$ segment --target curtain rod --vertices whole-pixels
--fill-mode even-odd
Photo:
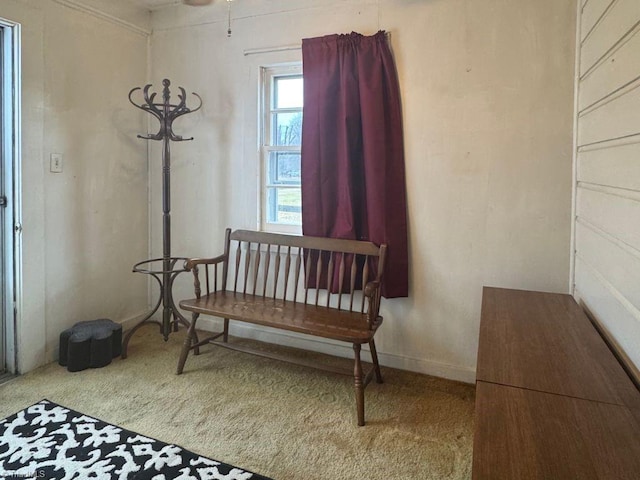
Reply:
[[[259,54],[279,52],[284,51],[299,50],[302,48],[301,44],[294,44],[272,47],[244,49],[244,56]],[[385,33],[388,39],[392,36],[390,31],[386,31]]]
[[[256,48],[248,49],[244,50],[244,56],[267,53],[295,50],[299,50],[302,48],[301,44],[296,44],[294,45],[288,45],[273,47],[260,48]]]

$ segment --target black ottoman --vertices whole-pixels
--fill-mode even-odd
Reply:
[[[121,354],[122,326],[108,319],[99,319],[79,322],[72,327],[64,331],[60,335],[59,358],[59,365],[64,366],[71,372],[79,371],[89,368],[98,368],[108,365],[113,358]]]

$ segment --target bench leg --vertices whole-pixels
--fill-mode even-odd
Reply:
[[[229,325],[229,320],[228,318],[224,318],[223,337],[223,341],[224,343],[228,343]]]
[[[192,340],[192,344],[196,345],[199,341],[198,335],[196,331],[194,329]],[[201,347],[197,346],[193,349],[194,351],[194,355],[196,355],[196,356],[200,354],[200,348]]]
[[[183,344],[182,350],[180,356],[177,368],[177,374],[180,375],[183,371],[184,366],[188,355],[193,343],[196,338],[195,329],[195,325],[199,315],[198,313],[192,313],[192,320],[187,332],[187,335]]]
[[[361,344],[353,344],[355,360],[354,370],[355,388],[356,400],[357,408],[358,426],[364,426],[365,423],[364,418],[364,396],[363,373],[360,355],[361,349]]]
[[[383,383],[383,380],[378,360],[377,352],[373,338],[369,343],[372,360],[376,377],[376,382],[380,384]]]

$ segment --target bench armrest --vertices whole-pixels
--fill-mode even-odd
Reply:
[[[376,295],[377,295],[378,291],[380,287],[380,282],[377,280],[373,281],[371,281],[366,284],[364,291],[365,296],[370,298],[370,299]]]
[[[226,274],[228,256],[224,254],[219,256],[211,258],[193,258],[186,260],[184,266],[185,270],[193,272],[194,282],[194,292],[197,298],[201,298],[201,285],[199,275],[199,266],[204,265],[205,269],[205,281],[206,293],[207,295],[211,293],[211,285],[216,292],[218,288],[218,265],[223,264],[223,278]],[[209,265],[213,265],[214,267],[212,274],[213,280],[211,283],[210,278]],[[225,285],[225,280],[223,279],[223,289]]]
[[[191,271],[195,267],[199,265],[209,265],[223,263],[226,259],[226,255],[222,255],[212,258],[191,258],[185,261],[184,267],[187,271]]]
[[[379,322],[379,309],[381,294],[381,285],[379,280],[375,280],[367,283],[363,291],[364,295],[369,299],[369,303],[367,313],[367,320],[371,329],[375,324]]]

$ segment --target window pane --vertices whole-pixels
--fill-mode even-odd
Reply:
[[[267,195],[267,222],[272,223],[279,223],[293,225],[301,225],[301,190],[298,188],[268,188]]]
[[[302,125],[302,112],[297,112],[293,113],[281,113],[273,114],[272,123],[273,128],[272,129],[273,136],[272,141],[272,145],[283,146],[296,146],[301,145]]]
[[[302,77],[275,77],[275,82],[274,95],[275,95],[274,108],[302,108],[303,104],[303,81]]]
[[[299,185],[301,182],[301,165],[300,160],[301,156],[299,152],[269,152],[268,167],[268,172],[267,183],[271,185]]]

